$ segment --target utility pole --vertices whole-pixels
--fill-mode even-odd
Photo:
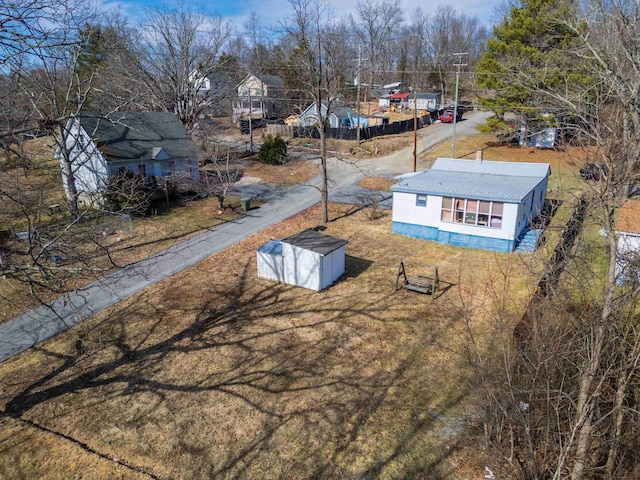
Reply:
[[[417,170],[417,98],[416,91],[415,87],[413,91],[414,107],[414,141],[413,156],[414,160],[413,165],[413,171],[416,172]]]
[[[453,55],[458,57],[458,63],[454,63],[454,67],[457,67],[456,76],[456,84],[455,93],[454,108],[453,127],[453,131],[451,151],[451,158],[455,158],[455,150],[456,128],[458,112],[458,102],[459,80],[460,73],[461,67],[467,66],[467,64],[462,62],[462,57],[469,54],[467,52],[460,52],[456,53],[453,53]]]
[[[357,80],[357,144],[360,145],[361,139],[360,134],[361,136],[360,127],[360,74],[361,66],[361,45],[359,45],[358,50],[358,57]]]

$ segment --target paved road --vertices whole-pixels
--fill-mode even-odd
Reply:
[[[321,180],[317,176],[307,185],[295,186],[274,197],[272,201],[257,209],[251,210],[243,217],[191,238],[152,257],[126,267],[102,279],[58,299],[48,306],[42,306],[0,325],[0,362],[5,360],[76,324],[132,295],[189,267],[260,230],[284,220],[317,203],[320,199],[318,188]],[[413,169],[413,147],[386,156],[352,163],[347,160],[332,159],[328,161],[330,185],[330,191],[337,192],[342,188],[353,184],[366,174],[388,175],[407,172]],[[451,125],[435,124],[419,131],[418,152],[422,152],[450,138],[452,131]],[[472,112],[466,120],[458,124],[457,133],[461,135],[474,133],[476,125],[483,124],[488,115],[481,112]]]

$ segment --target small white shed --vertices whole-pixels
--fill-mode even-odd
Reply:
[[[321,233],[311,229],[308,229],[281,240],[273,240],[262,246],[257,251],[258,277],[318,291],[328,287],[345,272],[345,246],[348,242],[344,240]]]
[[[282,249],[282,243],[278,240],[271,240],[266,244],[257,249],[257,255],[258,277],[278,282],[284,282],[284,273]]]

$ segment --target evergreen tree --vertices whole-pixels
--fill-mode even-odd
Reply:
[[[513,6],[500,24],[494,27],[492,38],[488,39],[486,51],[478,64],[478,86],[487,90],[480,103],[499,114],[509,111],[515,111],[527,118],[534,118],[546,111],[558,112],[558,105],[549,93],[559,88],[579,88],[583,83],[584,77],[579,63],[575,62],[575,58],[567,54],[568,49],[575,43],[576,38],[574,33],[566,27],[566,20],[575,14],[574,4],[573,0],[523,0],[519,6]]]

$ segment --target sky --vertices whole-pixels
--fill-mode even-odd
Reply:
[[[209,0],[205,2],[192,2],[188,0],[184,0],[187,6],[203,4],[207,10],[233,21],[240,29],[252,11],[259,15],[262,26],[272,25],[277,26],[280,20],[290,12],[290,4],[285,0]],[[418,5],[426,12],[433,11],[439,5],[451,5],[459,12],[478,19],[488,27],[492,25],[496,8],[504,0],[432,0],[428,1],[404,0],[396,0],[397,4],[405,13],[405,21],[409,18],[411,13]],[[167,6],[171,7],[172,3],[161,0],[97,0],[104,11],[111,12],[117,11],[132,21],[143,18],[145,8]],[[357,0],[327,0],[337,18],[346,16],[355,11]]]

